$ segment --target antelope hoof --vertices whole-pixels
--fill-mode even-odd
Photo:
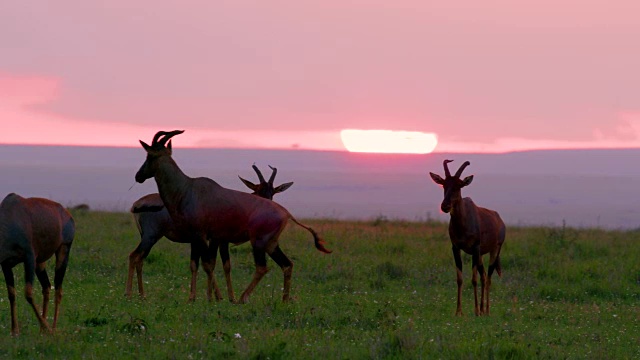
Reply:
[[[51,328],[47,325],[44,325],[40,327],[40,333],[43,334],[49,335],[53,334],[53,332]]]

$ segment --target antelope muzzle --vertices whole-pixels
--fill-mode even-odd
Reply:
[[[449,213],[451,210],[452,206],[450,201],[446,200],[444,200],[441,204],[441,210],[445,213]]]
[[[146,161],[137,172],[135,175],[135,181],[139,183],[142,183],[148,179],[152,177],[152,175],[148,175],[147,165]]]

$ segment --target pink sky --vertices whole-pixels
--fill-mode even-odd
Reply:
[[[150,140],[156,130],[186,129],[180,146],[292,148],[342,150],[339,131],[343,129],[383,129],[432,132],[438,135],[437,151],[497,152],[544,148],[589,148],[640,147],[640,21],[640,2],[628,0],[596,1],[467,1],[445,2],[417,1],[182,1],[114,1],[106,2],[66,1],[4,2],[0,8],[0,123],[0,143],[137,146],[137,139]]]

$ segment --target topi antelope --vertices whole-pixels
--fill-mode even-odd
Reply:
[[[230,243],[239,244],[249,241],[252,246],[256,270],[251,282],[240,298],[240,302],[246,303],[250,295],[267,271],[266,253],[282,268],[284,276],[283,301],[289,300],[293,264],[279,247],[278,238],[290,219],[313,234],[316,249],[325,253],[330,253],[315,231],[297,221],[285,208],[274,202],[249,194],[225,188],[208,178],[192,178],[185,175],[172,158],[171,137],[185,132],[177,130],[169,132],[161,131],[155,134],[151,146],[140,140],[147,154],[146,159],[135,176],[135,180],[140,183],[153,177],[158,187],[159,193],[176,227],[181,233],[188,234],[191,245],[191,268],[192,274],[190,300],[195,299],[196,279],[199,259],[202,259],[203,267],[209,278],[208,293],[216,281],[212,276],[218,246],[226,246]],[[226,276],[230,300],[235,301],[230,276]]]
[[[58,203],[43,198],[24,198],[16,194],[12,193],[5,197],[0,204],[0,262],[7,287],[11,313],[11,334],[15,336],[19,334],[16,309],[16,292],[12,268],[20,263],[24,263],[25,275],[25,294],[27,301],[33,309],[39,322],[41,332],[51,333],[56,328],[62,296],[62,284],[68,262],[68,257],[75,233],[75,226],[73,218],[67,210]],[[54,284],[55,288],[55,304],[53,324],[51,328],[46,320],[51,284],[46,269],[46,262],[54,253],[56,258]],[[42,287],[43,301],[41,314],[33,299],[33,283],[36,275]]]
[[[443,164],[445,173],[445,180],[435,173],[429,173],[433,181],[444,188],[444,199],[441,204],[441,211],[450,214],[449,233],[452,244],[452,249],[457,271],[457,304],[456,315],[462,315],[461,300],[461,290],[463,282],[461,250],[472,256],[472,282],[474,290],[475,306],[474,310],[477,316],[485,314],[489,316],[490,308],[489,295],[491,284],[491,277],[495,269],[501,277],[500,251],[505,239],[505,225],[497,212],[484,208],[476,206],[470,197],[461,198],[461,189],[471,183],[473,179],[473,175],[460,179],[462,172],[470,164],[469,160],[463,163],[453,177],[450,173],[447,164],[453,160],[444,160]],[[486,253],[490,254],[488,278],[484,268],[482,257]],[[481,295],[480,306],[478,305],[477,284],[477,275],[479,271],[481,282]]]
[[[142,278],[143,262],[150,252],[152,248],[163,236],[176,243],[189,243],[188,239],[178,233],[158,193],[146,195],[134,202],[130,210],[133,215],[142,240],[137,247],[129,256],[129,269],[126,283],[125,296],[131,297],[134,269],[136,273],[139,295],[145,297]],[[272,173],[268,183],[256,165],[251,166],[258,175],[260,183],[256,184],[240,177],[241,181],[253,191],[255,195],[271,200],[275,194],[287,190],[294,182],[290,182],[274,187],[273,183],[278,169],[271,167]],[[228,244],[221,244],[220,248],[221,258],[225,271],[230,273],[230,266]],[[217,301],[222,298],[219,289],[215,286],[214,290]]]

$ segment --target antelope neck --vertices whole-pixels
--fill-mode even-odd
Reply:
[[[452,205],[451,207],[450,214],[451,222],[458,225],[462,227],[466,224],[466,214],[464,202],[462,198],[452,201]]]
[[[191,182],[191,178],[184,174],[175,162],[170,156],[164,156],[156,160],[159,162],[157,171],[154,177],[158,188],[158,190],[163,202],[169,211],[176,209],[183,195],[187,192]]]

